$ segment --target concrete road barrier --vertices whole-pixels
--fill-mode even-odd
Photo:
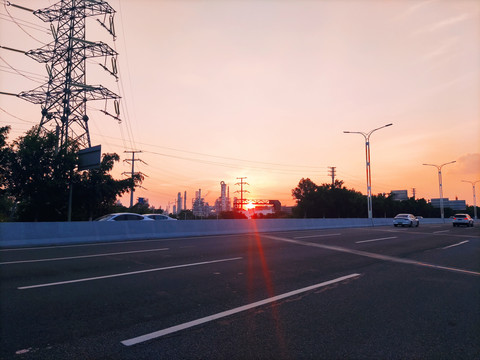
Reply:
[[[352,218],[350,219],[281,219],[235,220],[199,220],[142,222],[138,221],[108,222],[35,222],[0,223],[0,248],[55,245],[133,240],[200,236],[205,235],[239,234],[244,233],[335,228],[383,226],[391,226],[393,220],[389,218],[376,218],[372,220],[363,218]],[[442,223],[441,219],[422,219],[420,223]]]

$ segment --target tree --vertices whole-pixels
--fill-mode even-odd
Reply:
[[[373,209],[373,213],[374,217],[393,217],[400,213],[410,213],[418,216],[429,217],[440,217],[440,210],[434,207],[423,198],[419,199],[411,198],[407,200],[401,201],[396,200],[390,195],[389,196],[381,194],[372,197]]]
[[[193,220],[196,218],[191,210],[184,209],[186,210],[181,210],[180,213],[176,214],[176,218],[179,220]]]
[[[278,212],[264,214],[262,213],[257,213],[253,214],[252,219],[271,219],[286,218],[290,218],[291,216],[285,212],[283,211],[276,211]]]
[[[5,221],[9,220],[12,207],[13,207],[13,200],[11,196],[9,196],[8,190],[6,186],[6,177],[8,173],[8,163],[11,156],[11,149],[7,145],[6,139],[7,139],[10,129],[9,125],[4,127],[0,127],[0,221]]]
[[[10,146],[7,163],[7,171],[5,175],[5,181],[8,193],[17,200],[17,216],[20,221],[53,221],[65,219],[67,204],[68,184],[73,175],[72,170],[75,166],[77,161],[75,154],[76,148],[73,144],[70,150],[64,149],[55,151],[57,140],[53,133],[39,134],[38,128],[34,127]]]
[[[308,178],[302,178],[296,188],[292,190],[292,195],[297,201],[297,206],[293,210],[293,214],[297,217],[319,217],[315,215],[318,210],[319,203],[318,198],[318,186],[312,181]]]
[[[366,204],[365,196],[358,192],[348,189],[343,186],[343,181],[336,180],[334,184],[323,184],[319,186],[314,183],[309,179],[302,178],[296,188],[292,190],[292,195],[298,201],[292,212],[295,217],[324,218],[353,217],[361,217],[366,210],[362,210],[361,204],[365,201]]]
[[[246,219],[248,218],[243,212],[237,211],[223,211],[218,214],[218,219]],[[217,218],[216,215],[215,217],[211,217],[213,218]]]
[[[334,184],[323,184],[319,186],[315,184],[309,179],[302,178],[296,188],[292,190],[293,197],[297,199],[297,204],[293,209],[293,215],[296,217],[303,217],[316,218],[320,217],[329,218],[348,218],[367,217],[367,212],[366,206],[367,202],[366,196],[357,191],[348,189],[343,186],[343,181],[336,180]],[[373,216],[378,218],[381,217],[393,217],[399,213],[409,213],[425,217],[439,217],[439,209],[434,207],[424,199],[417,200],[413,198],[403,201],[396,201],[391,195],[381,194],[372,197],[373,209]],[[449,216],[453,214],[453,210],[445,207],[445,216]]]
[[[102,156],[100,167],[83,172],[79,177],[78,181],[74,183],[73,192],[73,213],[72,218],[78,220],[91,220],[113,211],[117,197],[130,190],[133,182],[136,187],[142,180],[141,175],[135,175],[133,179],[131,178],[120,180],[116,180],[108,173],[113,169],[114,163],[120,160],[119,156],[115,153],[111,154],[107,153]],[[148,212],[148,204],[145,209],[137,209],[143,213]]]
[[[5,146],[5,138],[8,131],[0,127],[0,151],[2,186],[0,195],[5,193],[16,201],[16,219],[22,221],[63,221],[67,219],[69,187],[73,185],[73,209],[72,218],[76,220],[87,220],[107,213],[115,207],[116,197],[130,190],[132,185],[137,186],[142,180],[141,176],[137,174],[133,179],[115,180],[108,173],[112,170],[114,163],[119,161],[119,156],[115,154],[104,154],[99,168],[81,172],[77,170],[78,160],[78,147],[73,142],[66,148],[56,149],[57,139],[55,134],[47,132],[39,132],[36,126],[9,146]]]

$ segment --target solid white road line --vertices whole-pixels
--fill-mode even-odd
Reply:
[[[441,233],[450,232],[450,230],[442,230],[440,231],[434,231],[433,234],[437,234]]]
[[[373,239],[360,241],[354,242],[358,244],[360,243],[363,243],[379,241],[392,239],[396,239],[398,237],[394,236],[396,237],[389,237]]]
[[[188,267],[210,264],[229,261],[233,261],[242,259],[242,257],[238,257],[234,258],[231,258],[215,260],[195,263],[185,264],[166,267],[143,270],[125,273],[114,274],[96,277],[78,279],[74,280],[65,281],[50,283],[19,287],[16,289],[23,290],[44,287],[61,285],[82,282],[104,279],[111,278],[126,276],[159,271],[181,268]]]
[[[442,249],[446,249],[458,246],[469,242],[469,240],[465,240],[467,241],[462,241],[462,242],[447,246],[442,248]]]
[[[294,237],[294,239],[298,239],[313,238],[322,237],[335,236],[339,236],[342,234],[338,233],[334,233],[336,234],[323,234],[313,235],[297,237]]]
[[[126,340],[120,342],[126,346],[130,346],[154,339],[176,332],[225,317],[241,312],[286,298],[293,296],[322,287],[360,276],[360,274],[355,273],[328,281],[296,290],[279,295],[239,307],[202,318],[154,332]]]
[[[324,249],[356,255],[371,258],[397,263],[407,264],[444,270],[452,272],[456,272],[466,274],[477,276],[480,276],[480,272],[457,268],[443,266],[421,262],[409,259],[385,255],[352,249],[341,247],[308,242],[274,236],[266,235],[261,236],[271,239],[305,246],[316,247]]]
[[[0,265],[7,265],[14,264],[29,263],[42,262],[55,261],[66,260],[77,259],[97,257],[109,256],[140,253],[160,251],[165,251],[170,249],[168,248],[162,248],[158,249],[143,250],[124,252],[108,253],[89,255],[76,256],[56,258],[50,258],[30,260],[25,260],[5,262],[0,262]]]

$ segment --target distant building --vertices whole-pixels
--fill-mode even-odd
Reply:
[[[205,202],[204,198],[202,198],[201,193],[201,189],[199,189],[199,190],[195,192],[195,197],[192,201],[192,211],[195,216],[202,217],[208,217],[210,214],[211,209],[210,208],[209,204]]]
[[[449,198],[443,198],[443,207],[446,208],[450,208],[453,210],[466,210],[466,201],[464,200],[449,200]],[[432,198],[430,201],[431,205],[436,208],[440,208],[440,198]]]
[[[215,212],[218,213],[227,211],[231,211],[231,205],[229,195],[229,188],[224,181],[220,181],[221,189],[221,194],[219,198],[215,201]]]
[[[408,200],[408,190],[392,190],[390,194],[391,194],[393,200],[398,201],[403,201]]]
[[[449,207],[454,210],[466,210],[467,206],[466,205],[466,201],[464,200],[451,200],[450,199],[448,208]]]

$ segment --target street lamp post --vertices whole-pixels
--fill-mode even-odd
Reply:
[[[361,134],[365,139],[366,163],[366,167],[367,189],[367,198],[368,218],[371,219],[373,218],[372,211],[372,202],[371,179],[370,156],[370,137],[372,133],[383,128],[394,125],[391,123],[375,129],[374,129],[367,133],[362,132],[344,131],[344,133],[357,134]]]
[[[444,215],[443,196],[442,177],[441,168],[446,165],[451,164],[457,162],[455,161],[450,161],[452,162],[448,162],[441,165],[429,164],[424,164],[422,165],[428,166],[432,166],[436,167],[438,171],[439,185],[440,207],[441,213],[441,219],[444,220]]]
[[[474,182],[472,181],[462,180],[462,182],[467,182],[472,184],[473,192],[473,196],[474,214],[474,219],[477,220],[477,214],[476,199],[476,195],[475,184],[478,182],[480,182],[480,180],[474,181]]]

